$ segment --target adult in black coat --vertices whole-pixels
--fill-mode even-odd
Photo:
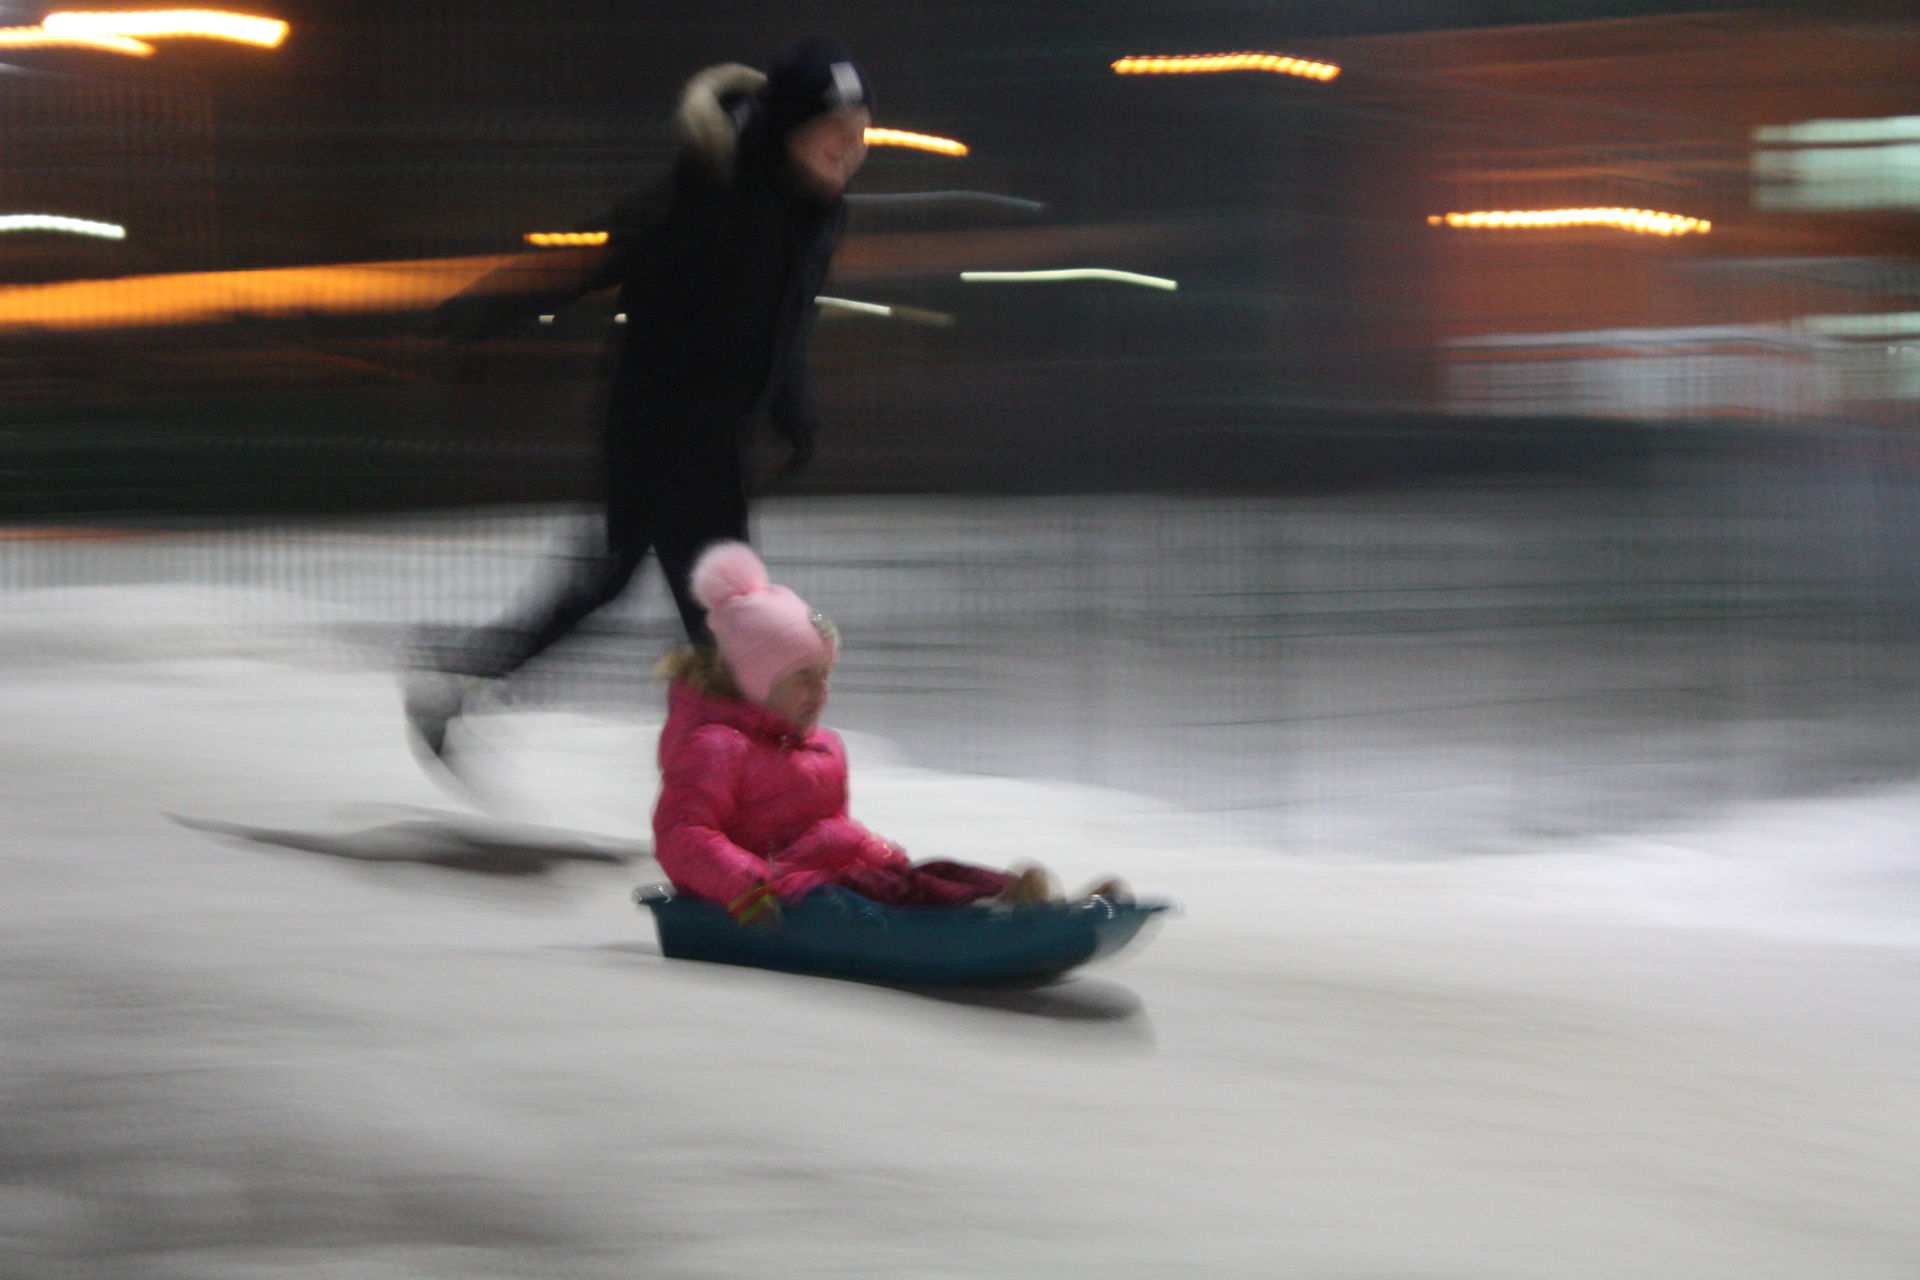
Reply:
[[[607,217],[582,229],[606,231],[606,245],[558,261],[559,267],[505,268],[447,303],[435,313],[440,329],[454,337],[479,337],[597,290],[617,286],[624,316],[603,437],[605,521],[596,546],[534,611],[477,633],[432,661],[442,679],[421,672],[408,683],[408,716],[422,744],[436,756],[444,751],[446,728],[480,681],[504,679],[623,592],[650,552],[657,557],[690,639],[708,640],[703,613],[686,585],[693,560],[712,541],[747,538],[746,444],[761,417],[789,444],[788,470],[799,470],[811,456],[818,417],[807,374],[806,347],[816,301],[844,227],[843,189],[864,160],[873,96],[841,46],[821,39],[790,48],[763,73],[734,63],[703,70],[687,83],[674,119],[681,145],[672,171],[661,184],[621,200]]]

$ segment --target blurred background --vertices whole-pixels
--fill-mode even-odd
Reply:
[[[553,572],[583,525],[613,302],[600,296],[491,342],[450,348],[423,333],[432,304],[664,171],[668,114],[687,75],[824,31],[847,41],[879,91],[878,125],[960,142],[967,154],[879,145],[860,178],[832,295],[813,349],[828,426],[813,470],[762,501],[756,535],[778,575],[839,620],[849,640],[832,720],[896,739],[931,766],[1118,786],[1221,815],[1257,837],[1307,849],[1471,850],[1696,816],[1737,801],[1910,778],[1920,760],[1914,661],[1920,603],[1920,30],[1903,4],[1764,9],[1610,0],[1297,3],[933,0],[910,9],[826,1],[637,5],[606,0],[280,0],[243,11],[288,24],[274,44],[198,33],[77,42],[52,9],[9,4],[0,43],[0,580],[18,608],[47,591],[191,587],[225,603],[164,625],[316,624],[346,651],[396,655],[419,630],[491,619]],[[655,578],[536,672],[524,696],[626,712],[656,705],[647,668],[676,631]],[[1337,75],[1228,63],[1119,74],[1117,60],[1234,52],[1310,60]],[[1152,278],[977,282],[962,272],[1098,268]]]

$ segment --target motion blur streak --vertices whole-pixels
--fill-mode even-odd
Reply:
[[[58,32],[42,27],[0,28],[0,48],[21,49],[70,47],[92,49],[143,57],[153,55],[153,46],[121,36],[103,33],[94,34],[81,31]]]
[[[1331,80],[1340,74],[1339,66],[1276,54],[1256,53],[1136,57],[1123,58],[1114,62],[1111,67],[1117,74],[1198,74],[1243,71],[1264,71],[1324,81]]]
[[[966,144],[952,139],[891,129],[870,128],[865,131],[865,140],[869,146],[908,148],[959,157],[968,155],[970,150]]]
[[[609,233],[602,231],[592,232],[557,232],[545,233],[541,232],[529,233],[524,237],[526,243],[542,247],[578,247],[604,245],[609,240]]]
[[[817,304],[830,312],[835,311],[872,316],[940,327],[950,327],[956,322],[952,314],[913,307],[877,304],[822,295],[815,299]]]
[[[117,12],[55,12],[44,17],[42,26],[51,33],[92,36],[213,38],[271,48],[279,46],[288,37],[289,25],[280,20],[208,10],[162,10]]]
[[[969,271],[961,273],[961,280],[969,282],[1044,282],[1078,280],[1105,280],[1171,291],[1178,288],[1177,282],[1169,279],[1113,269],[1091,268],[1074,268],[1024,271]]]
[[[49,44],[0,47],[0,214],[82,216],[129,235],[0,234],[0,1270],[3,1280],[691,1280],[695,1277],[1205,1280],[1920,1280],[1920,90],[1920,22],[1897,0],[1730,10],[1720,0],[1276,1],[224,0],[292,23],[281,48],[155,36],[152,59]],[[667,959],[628,894],[663,874],[651,859],[665,693],[651,668],[686,632],[658,569],[503,690],[472,690],[446,776],[413,759],[395,678],[550,586],[557,561],[605,585],[607,466],[633,472],[606,409],[661,373],[721,422],[778,396],[789,438],[756,432],[740,476],[769,575],[833,618],[843,639],[825,723],[845,735],[853,818],[918,859],[1045,863],[1070,890],[1114,874],[1187,910],[1115,967],[1045,988],[942,990],[832,981]],[[843,39],[886,124],[846,200],[844,240],[820,286],[780,293],[785,322],[813,323],[806,383],[766,365],[765,325],[665,325],[661,311],[752,302],[791,210],[739,208],[742,256],[578,297],[610,253],[587,228],[641,228],[685,153],[684,89],[716,61],[754,66],[802,31]],[[639,485],[669,503],[704,479],[665,449]],[[666,259],[717,228],[701,212],[663,227]],[[938,133],[970,145],[965,161],[888,140]],[[19,2],[0,22],[30,24],[64,1]],[[160,10],[183,0],[64,0]]]
[[[1580,208],[1521,211],[1480,211],[1429,216],[1428,224],[1467,229],[1539,229],[1584,226],[1608,227],[1642,234],[1675,235],[1710,232],[1712,222],[1683,215],[1639,209],[1611,208]]]
[[[135,277],[0,287],[0,332],[104,330],[214,323],[252,317],[290,317],[321,314],[358,315],[402,312],[426,308],[494,269],[511,265],[504,256]]]
[[[126,228],[115,224],[55,215],[33,214],[0,215],[0,232],[31,231],[59,232],[118,240],[126,238]]]

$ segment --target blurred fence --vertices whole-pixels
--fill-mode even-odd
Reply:
[[[1757,138],[1779,172],[1824,155],[1772,122],[1913,110],[1920,46],[1908,28],[1740,13],[1322,42],[1342,77],[1113,77],[1109,45],[1167,38],[1163,6],[1034,11],[1030,33],[962,5],[848,20],[896,124],[967,136],[969,159],[875,152],[831,290],[905,309],[889,321],[843,312],[821,323],[813,357],[830,425],[814,472],[763,503],[759,538],[780,573],[843,622],[850,639],[837,716],[948,768],[1067,777],[1156,794],[1294,844],[1455,848],[1680,818],[1738,798],[1906,778],[1920,760],[1914,685],[1920,511],[1908,195],[1859,218],[1769,198],[1748,167]],[[419,336],[421,311],[542,231],[582,220],[665,165],[660,119],[687,71],[771,41],[772,8],[724,6],[699,22],[648,21],[583,0],[521,10],[370,3],[315,8],[273,54],[171,46],[137,63],[76,51],[31,54],[1,88],[14,213],[80,215],[126,225],[124,240],[12,232],[0,244],[0,562],[11,660],[201,652],[281,624],[390,657],[416,628],[479,623],[528,595],[580,533],[614,304],[594,298],[489,343],[452,349]],[[628,709],[652,704],[643,671],[672,628],[655,589],[547,663],[528,691]],[[1444,213],[1649,204],[1711,219],[1714,233],[1664,238],[1606,226],[1456,230]],[[1178,290],[964,283],[966,268],[1113,266],[1178,279]],[[85,592],[145,627],[61,633]]]
[[[1300,848],[1451,851],[1696,817],[1744,799],[1906,779],[1920,766],[1915,659],[1915,486],[1847,440],[1822,450],[1748,434],[1714,454],[1692,449],[1630,483],[1477,483],[1314,495],[853,496],[785,498],[764,504],[757,534],[778,575],[837,618],[848,637],[834,720],[894,739],[929,766],[1118,786],[1219,815],[1253,836]],[[105,656],[136,659],[215,651],[253,652],[259,633],[292,628],[332,637],[325,652],[388,660],[418,629],[479,624],[540,588],[588,524],[565,509],[507,508],[169,530],[123,528],[10,540],[0,554],[16,617],[9,637],[74,587],[126,605],[135,642]],[[523,695],[627,715],[653,715],[660,699],[646,672],[675,631],[656,579],[529,674]],[[85,635],[39,638],[68,657],[89,652]]]

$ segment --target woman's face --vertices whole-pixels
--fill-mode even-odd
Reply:
[[[871,113],[866,107],[856,107],[817,117],[799,126],[789,135],[787,145],[797,179],[813,195],[825,201],[837,200],[863,163],[867,152],[865,133],[871,122]]]
[[[815,728],[827,703],[832,661],[822,660],[790,671],[772,686],[767,699],[767,708],[790,721],[800,732],[809,732]]]

